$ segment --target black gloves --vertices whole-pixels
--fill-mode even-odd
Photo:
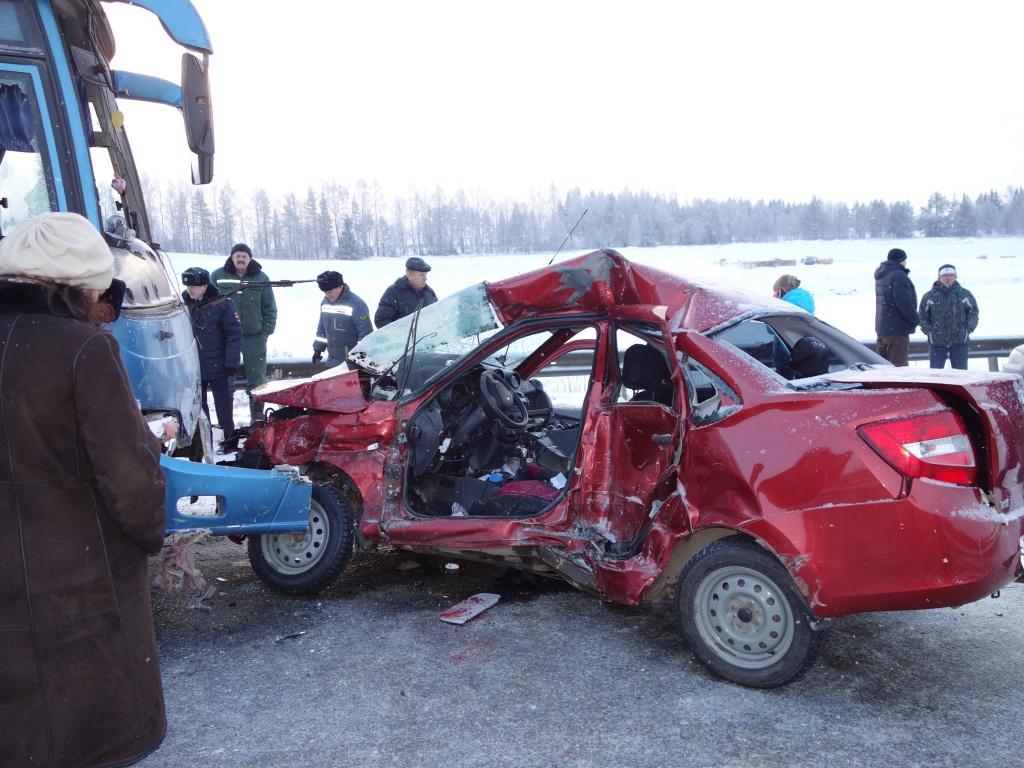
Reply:
[[[115,320],[119,318],[123,300],[126,290],[126,285],[124,281],[114,278],[107,290],[100,295],[99,300],[108,304],[113,308]]]
[[[236,367],[227,367],[227,365],[224,369],[225,375],[229,377],[236,375],[238,368]]]
[[[312,363],[315,364],[319,363],[322,360],[323,354],[321,351],[315,351],[312,357]]]

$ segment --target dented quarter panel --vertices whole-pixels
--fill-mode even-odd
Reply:
[[[955,605],[982,597],[1010,579],[1021,532],[1021,523],[995,517],[977,489],[922,481],[911,483],[872,451],[865,451],[856,427],[869,422],[920,413],[943,405],[931,388],[894,386],[893,369],[884,369],[877,378],[878,388],[796,393],[766,377],[754,381],[734,375],[745,363],[737,354],[699,336],[688,335],[680,346],[723,375],[739,394],[744,407],[716,424],[690,430],[685,469],[687,502],[694,527],[730,527],[750,534],[778,556],[796,578],[817,616],[828,617],[854,612]],[[1019,477],[1020,458],[1004,459],[997,475]],[[982,403],[990,383],[982,377],[968,387]],[[873,378],[879,371],[849,371],[834,377],[848,382],[858,376]],[[1021,489],[1016,478],[1006,490],[1014,498]],[[996,455],[1016,457],[1020,448],[1004,449]],[[1004,570],[991,571],[992,560],[1004,562]],[[966,510],[964,516],[950,515],[950,508]],[[1006,409],[1010,414],[1019,413],[1020,404]],[[1010,424],[1002,434],[1016,434]]]

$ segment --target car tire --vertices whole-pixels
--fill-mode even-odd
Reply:
[[[303,533],[270,533],[248,537],[248,554],[253,570],[261,580],[279,592],[291,595],[314,595],[334,583],[351,561],[354,553],[354,532],[355,516],[349,502],[336,488],[315,482],[312,492],[309,527]]]
[[[730,681],[754,688],[771,688],[791,682],[808,669],[828,640],[828,628],[819,624],[785,568],[761,546],[749,540],[732,537],[718,540],[704,547],[690,559],[679,576],[676,591],[676,613],[681,632],[694,655],[714,673]]]

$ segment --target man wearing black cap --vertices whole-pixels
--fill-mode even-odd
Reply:
[[[909,336],[916,330],[918,322],[916,290],[909,277],[909,270],[905,267],[907,255],[903,249],[893,248],[875,271],[876,312],[875,323],[877,338],[877,352],[896,366],[905,367],[909,365]]]
[[[947,356],[953,369],[967,370],[968,365],[968,351],[969,335],[977,328],[979,317],[978,305],[972,293],[959,284],[955,266],[945,263],[938,270],[938,278],[931,289],[922,298],[919,310],[920,329],[929,337],[929,360],[931,368],[939,369],[944,368]]]
[[[246,377],[246,391],[249,395],[251,420],[255,421],[262,418],[261,406],[252,400],[251,391],[266,382],[267,340],[276,328],[277,308],[272,287],[263,287],[247,287],[235,296],[243,331],[242,350],[242,360]],[[211,281],[221,293],[239,288],[241,282],[253,283],[270,281],[258,262],[253,259],[250,247],[243,242],[232,246],[231,253],[224,266],[214,271],[211,276]]]
[[[181,297],[189,311],[199,354],[202,392],[202,408],[209,419],[208,392],[212,393],[219,425],[226,440],[234,432],[233,413],[233,400],[228,378],[235,374],[240,363],[240,353],[243,333],[236,307],[230,298],[211,304],[220,294],[217,288],[211,284],[210,274],[204,269],[193,266],[182,273],[182,284],[186,287]]]
[[[375,327],[380,328],[393,322],[437,301],[436,293],[427,285],[427,274],[431,269],[430,265],[420,257],[411,257],[406,262],[404,275],[387,288],[381,298],[374,317]]]
[[[325,350],[328,355],[326,366],[334,367],[347,362],[347,354],[360,340],[373,331],[366,303],[345,285],[342,274],[335,271],[326,271],[317,276],[317,285],[325,295],[320,307],[320,317],[313,346],[314,352],[312,359],[313,364],[320,362]]]

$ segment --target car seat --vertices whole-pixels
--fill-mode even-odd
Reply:
[[[663,354],[656,348],[648,344],[637,344],[628,348],[624,353],[621,375],[621,383],[634,392],[631,402],[646,401],[657,402],[671,407],[673,403],[674,388],[671,382],[668,364]]]
[[[830,351],[823,341],[814,336],[803,336],[793,345],[788,366],[781,374],[788,379],[801,379],[821,375],[829,371]]]

